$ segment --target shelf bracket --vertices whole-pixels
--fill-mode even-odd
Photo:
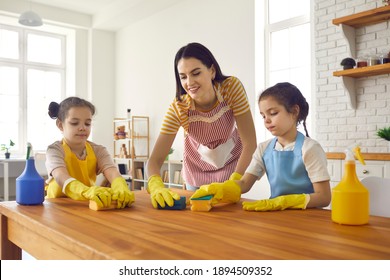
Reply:
[[[356,58],[355,37],[355,28],[348,25],[342,24],[341,23],[341,28],[343,36],[346,39],[347,43],[347,51],[350,57],[352,58]]]
[[[349,102],[352,109],[356,109],[357,98],[356,97],[355,83],[355,79],[351,77],[343,76],[342,79],[343,85],[346,91],[349,98]]]
[[[344,39],[345,38],[346,42],[347,50],[349,57],[354,58],[355,58],[356,54],[355,39],[355,28],[348,25],[342,24],[341,23],[341,28]],[[356,100],[355,83],[355,79],[350,77],[343,76],[342,79],[343,84],[347,94],[349,98],[349,102],[352,109],[356,109]]]

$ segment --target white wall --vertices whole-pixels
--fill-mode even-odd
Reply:
[[[362,152],[379,152],[383,153],[390,152],[387,141],[380,139],[376,136],[377,129],[390,125],[390,74],[356,79],[357,109],[353,109],[349,106],[349,102],[340,77],[333,77],[333,72],[342,69],[340,63],[343,58],[348,57],[346,42],[341,33],[341,27],[332,24],[332,19],[372,9],[383,6],[382,1],[362,0],[358,1],[354,0],[316,0],[315,24],[316,36],[316,118],[315,122],[317,130],[316,132],[317,138],[327,151],[336,151],[341,152],[349,145],[357,142],[361,142]],[[378,53],[384,49],[390,52],[390,22],[385,22],[356,29],[356,56],[372,51]]]
[[[255,103],[258,88],[262,86],[255,82],[263,81],[262,77],[255,77],[255,0],[244,0],[240,1],[232,0],[187,0],[125,28],[116,33],[116,98],[115,111],[116,117],[124,117],[127,108],[132,108],[132,115],[146,115],[150,117],[151,149],[153,147],[159,132],[161,123],[168,108],[175,96],[174,57],[178,49],[190,42],[199,42],[209,48],[216,58],[224,74],[237,76],[242,82],[247,92],[253,116],[257,107]],[[268,198],[270,193],[267,179],[262,177],[244,197],[259,198]],[[169,157],[173,159],[182,159],[183,145],[183,130],[180,130],[173,145],[175,152]]]
[[[90,47],[90,55],[89,98],[96,107],[97,111],[94,120],[92,136],[92,140],[105,146],[111,153],[113,150],[113,124],[115,101],[115,33],[106,31],[96,30],[91,30]]]
[[[142,20],[117,32],[116,43],[116,95],[116,103],[115,107],[116,117],[125,117],[126,108],[132,108],[132,115],[148,115],[150,119],[151,148],[153,146],[158,135],[161,123],[170,103],[175,98],[175,84],[173,60],[176,53],[179,48],[190,42],[200,42],[209,48],[216,58],[225,74],[237,76],[242,82],[247,92],[253,112],[255,96],[255,85],[254,12],[254,0],[244,0],[240,1],[232,0],[187,0]],[[174,145],[175,152],[170,158],[181,158],[183,148],[182,133],[179,133]]]

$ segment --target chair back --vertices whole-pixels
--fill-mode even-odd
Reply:
[[[366,177],[361,180],[362,184],[368,189],[370,198],[369,200],[370,208],[370,215],[388,217],[390,217],[390,178],[372,177]]]
[[[38,173],[46,180],[48,175],[48,173],[45,165],[46,159],[46,154],[44,153],[38,152],[34,154],[35,166]]]

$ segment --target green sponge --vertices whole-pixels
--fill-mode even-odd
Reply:
[[[207,195],[209,196],[205,196],[197,198],[191,198],[191,200],[208,200],[212,199],[213,195]]]

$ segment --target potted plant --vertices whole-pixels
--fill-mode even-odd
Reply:
[[[165,160],[168,161],[169,159],[169,155],[171,155],[174,151],[173,147],[172,149],[171,147],[169,152],[168,155],[167,155]]]
[[[388,144],[389,142],[389,147],[390,149],[390,127],[384,127],[386,128],[382,128],[378,130],[376,135],[385,140],[389,141]]]
[[[3,144],[1,144],[1,151],[4,151],[5,149],[5,158],[8,159],[10,158],[10,154],[9,150],[12,149],[10,148],[16,144],[11,140],[10,139],[9,145]]]

